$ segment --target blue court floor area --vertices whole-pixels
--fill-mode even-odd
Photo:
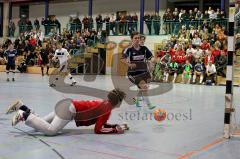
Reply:
[[[233,138],[229,140],[220,139],[223,135],[224,111],[224,103],[225,87],[219,86],[186,85],[182,84],[174,84],[172,89],[168,92],[157,96],[150,97],[151,102],[159,108],[165,109],[167,113],[167,118],[161,122],[145,117],[146,114],[152,112],[145,107],[137,108],[124,102],[120,108],[112,111],[109,123],[123,123],[127,122],[130,128],[125,134],[117,135],[100,135],[94,134],[93,126],[87,127],[76,127],[74,122],[69,123],[58,136],[51,137],[45,136],[21,123],[14,127],[11,126],[11,119],[14,114],[6,115],[4,113],[8,105],[19,98],[28,106],[33,109],[36,114],[43,116],[53,111],[56,103],[63,98],[70,98],[82,100],[96,99],[97,98],[79,94],[66,94],[58,92],[48,86],[48,76],[25,74],[16,74],[16,82],[7,82],[5,73],[0,73],[0,159],[97,159],[182,159],[240,159],[240,138]],[[105,90],[111,90],[113,87],[110,76],[97,76],[96,80],[88,84],[81,76],[75,76],[78,84],[87,85]],[[237,86],[234,90],[234,104],[237,111],[235,120],[239,123],[240,90]],[[173,117],[174,114],[182,114],[179,118]]]

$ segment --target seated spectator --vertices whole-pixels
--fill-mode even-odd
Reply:
[[[214,62],[214,56],[212,55],[212,51],[210,50],[206,52],[207,57],[206,55],[204,61],[205,67],[209,62],[210,60],[213,64]]]
[[[196,20],[202,20],[203,16],[203,15],[200,10],[198,10],[195,17]]]
[[[186,83],[184,82],[186,78],[187,80],[188,78],[188,82],[187,82],[189,85],[191,78],[192,70],[193,68],[189,61],[187,59],[186,62],[182,67],[183,68],[182,79],[182,83]]]
[[[199,45],[197,45],[194,53],[193,54],[194,58],[202,58],[203,56],[203,51],[201,50]]]
[[[3,55],[3,52],[0,51],[0,65],[5,65],[6,62]]]
[[[212,55],[214,56],[214,60],[216,64],[217,63],[219,58],[221,54],[221,50],[220,50],[218,45],[216,43],[214,48],[212,48]]]
[[[202,43],[201,39],[199,38],[198,34],[195,34],[193,40],[192,41],[192,45],[196,47],[196,46],[200,46]]]
[[[226,74],[224,72],[225,69],[227,64],[227,57],[224,51],[222,49],[221,54],[216,65],[217,70],[217,74],[223,77],[226,77]]]
[[[179,66],[177,62],[176,63],[175,59],[171,59],[173,60],[167,65],[167,71],[165,79],[166,82],[168,82],[168,79],[169,75],[174,75],[174,77],[172,81],[172,83],[175,83],[176,81],[177,76],[179,72]]]
[[[216,79],[215,81],[216,77],[216,68],[212,61],[209,61],[207,66],[206,67],[205,81],[208,86],[208,84],[215,85],[216,83]]]
[[[191,56],[195,53],[195,49],[193,47],[191,43],[188,45],[187,51],[186,49],[186,54],[187,56]]]
[[[204,39],[202,44],[201,45],[201,49],[204,50],[209,50],[210,49],[210,45],[207,40],[208,39]]]
[[[26,65],[29,66],[34,66],[35,62],[36,56],[33,52],[29,51],[28,51],[26,55]]]
[[[200,79],[199,83],[202,84],[204,72],[204,68],[203,64],[199,58],[195,59],[194,71],[193,76],[193,83],[197,82],[196,81],[197,76],[200,76]]]

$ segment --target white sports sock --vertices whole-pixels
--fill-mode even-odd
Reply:
[[[177,73],[174,73],[174,77],[173,82],[175,82],[177,77]]]
[[[193,82],[195,82],[196,78],[196,74],[194,74],[193,77]]]
[[[200,83],[202,83],[203,79],[203,75],[200,75]]]
[[[12,71],[12,78],[15,78],[15,71]]]
[[[183,83],[185,78],[184,77],[185,74],[183,72],[182,77],[182,81]]]
[[[166,73],[166,81],[165,79],[166,83],[168,81],[169,73]]]

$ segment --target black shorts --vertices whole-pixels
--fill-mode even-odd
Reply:
[[[6,66],[6,70],[15,70],[15,66],[16,68],[15,64],[10,64],[12,65],[8,64]]]
[[[128,77],[131,82],[139,87],[140,86],[138,86],[141,81],[145,81],[146,83],[150,83],[151,79],[151,76],[149,72],[135,71],[137,72],[128,72]]]

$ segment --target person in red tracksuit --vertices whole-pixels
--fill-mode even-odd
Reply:
[[[108,99],[106,100],[96,100],[90,101],[78,100],[66,99],[62,100],[56,104],[55,108],[55,112],[49,114],[43,118],[41,118],[36,115],[26,106],[20,101],[18,101],[12,105],[8,107],[6,114],[9,114],[13,112],[17,111],[12,120],[12,125],[14,126],[21,121],[25,121],[25,124],[46,135],[52,136],[57,135],[59,131],[63,129],[70,121],[75,120],[76,125],[77,127],[82,126],[86,126],[95,125],[94,132],[97,134],[110,134],[115,133],[119,134],[124,133],[124,130],[127,129],[126,125],[122,126],[116,124],[112,125],[107,123],[111,113],[112,109],[120,107],[122,100],[125,98],[126,94],[119,89],[114,89],[107,95]]]

